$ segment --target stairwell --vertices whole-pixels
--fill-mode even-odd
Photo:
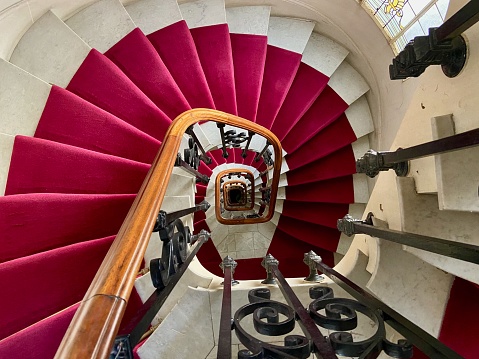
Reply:
[[[241,6],[221,0],[203,0],[177,3],[173,0],[145,0],[133,1],[102,0],[75,4],[61,1],[44,4],[21,2],[5,10],[0,26],[14,24],[3,42],[0,63],[0,195],[0,286],[9,293],[0,299],[0,358],[52,358],[67,327],[135,198],[172,120],[191,108],[210,108],[237,115],[268,128],[279,138],[283,147],[280,186],[272,222],[230,227],[216,222],[214,203],[214,177],[225,168],[244,168],[254,172],[257,197],[266,164],[252,160],[266,142],[255,136],[245,159],[240,149],[228,148],[229,158],[222,157],[220,131],[211,121],[194,126],[196,135],[213,160],[209,166],[202,162],[198,171],[210,177],[208,185],[196,184],[193,176],[175,167],[162,207],[166,212],[187,208],[206,199],[212,206],[205,214],[198,212],[183,221],[196,233],[205,228],[213,235],[152,324],[161,324],[151,337],[134,350],[140,358],[166,357],[181,358],[194,351],[197,358],[215,358],[221,293],[221,259],[228,254],[238,262],[234,277],[242,283],[234,289],[234,310],[246,301],[246,292],[265,276],[260,260],[268,251],[280,261],[282,271],[307,304],[306,266],[299,265],[304,253],[313,250],[328,264],[359,283],[402,314],[470,359],[479,354],[470,339],[478,332],[475,326],[466,325],[470,333],[457,342],[455,318],[461,307],[478,299],[477,268],[416,251],[358,235],[352,240],[336,230],[336,220],[349,213],[358,218],[371,210],[391,228],[420,233],[438,224],[421,219],[416,213],[450,218],[447,207],[433,208],[437,196],[447,195],[440,185],[420,191],[436,182],[434,160],[409,178],[396,180],[391,173],[382,173],[375,183],[356,173],[355,162],[373,143],[389,143],[377,128],[376,97],[368,93],[370,84],[354,67],[348,48],[320,32],[315,21],[273,14],[270,6]],[[124,318],[125,324],[154,290],[148,274],[139,275]],[[456,214],[457,218],[444,226],[476,243],[477,213]],[[409,136],[414,110],[409,110],[391,147],[407,146],[430,138]],[[161,255],[159,238],[153,234],[145,256],[145,268],[151,259]],[[454,128],[460,132],[477,126],[477,121],[465,122],[462,115]],[[477,56],[472,46],[470,65]],[[235,338],[233,352],[241,347]],[[471,29],[471,42],[478,31]],[[273,289],[273,296],[279,299],[279,291]],[[414,94],[413,105],[421,95]],[[31,17],[24,21],[26,9]],[[469,211],[470,207],[451,210]],[[443,188],[455,187],[448,182]]]

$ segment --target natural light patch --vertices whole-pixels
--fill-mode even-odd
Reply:
[[[444,22],[449,0],[358,0],[374,17],[388,38],[393,49],[397,54],[404,48],[406,44],[416,36],[427,35],[429,28],[439,26]]]

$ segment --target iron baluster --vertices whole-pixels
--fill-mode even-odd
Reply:
[[[194,175],[199,182],[206,184],[208,184],[209,180],[209,177],[203,174],[202,174],[196,169],[191,166],[181,158],[181,154],[178,153],[176,163],[175,161],[175,166],[184,168],[186,171]]]
[[[268,168],[269,167],[274,165],[274,160],[272,156],[272,152],[268,149],[264,152],[263,157],[264,161]]]
[[[309,314],[283,276],[278,267],[279,263],[276,259],[269,254],[268,260],[264,260],[264,265],[269,277],[270,273],[275,280],[282,293],[290,307],[293,308],[299,320],[298,321],[306,337],[311,340],[315,348],[315,350],[322,359],[338,359],[333,349],[325,339],[323,335],[312,319]]]
[[[255,133],[252,131],[248,131],[248,137],[247,142],[244,149],[243,148],[241,157],[246,158],[247,156],[247,152],[249,148],[252,138],[253,137]]]
[[[405,232],[397,231],[389,229],[375,227],[372,220],[373,214],[369,212],[366,221],[357,220],[348,215],[338,221],[337,225],[339,230],[349,236],[356,234],[365,234],[397,243],[453,258],[477,264],[479,264],[479,246],[456,242],[448,240]]]
[[[268,147],[271,145],[267,140],[266,144],[260,153],[257,153],[254,159],[255,162],[259,162],[260,158],[265,154],[268,149]]]
[[[370,308],[381,312],[385,322],[411,342],[415,346],[430,358],[439,359],[460,359],[462,357],[425,331],[410,321],[365,290],[338,272],[326,265],[320,259],[316,261],[316,266],[318,270],[328,277],[342,288],[358,301]]]
[[[231,359],[231,348],[232,342],[231,333],[233,322],[232,324],[231,309],[231,286],[239,283],[233,279],[233,274],[237,264],[230,256],[226,256],[223,260],[220,266],[224,273],[223,292],[221,315],[219,333],[217,357],[219,359]]]
[[[408,172],[408,161],[424,157],[468,148],[479,145],[479,129],[475,129],[469,131],[407,148],[403,149],[399,149],[393,152],[377,152],[373,150],[368,150],[365,155],[356,161],[356,172],[363,173],[372,178],[376,176],[381,171],[386,171],[393,168],[398,176],[406,176]]]
[[[220,132],[221,139],[222,145],[222,154],[223,158],[227,159],[229,155],[227,151],[226,150],[226,141],[224,129],[225,128],[225,124],[221,123],[217,123],[217,126]]]
[[[200,159],[206,164],[208,164],[208,165],[212,163],[212,159],[206,153],[201,143],[196,135],[194,131],[194,127],[192,126],[185,131],[185,132],[192,137],[192,138],[194,142],[198,147],[201,153]]]

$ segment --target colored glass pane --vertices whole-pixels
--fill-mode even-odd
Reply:
[[[443,23],[449,2],[449,0],[358,0],[371,14],[376,20],[378,24],[383,30],[391,45],[396,53],[400,52],[404,48],[406,44],[416,36],[427,35],[429,27],[438,27]]]

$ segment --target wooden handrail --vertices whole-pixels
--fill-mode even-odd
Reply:
[[[282,154],[280,142],[273,133],[261,126],[242,118],[215,110],[203,109],[193,109],[185,112],[176,118],[170,126],[160,149],[118,233],[71,322],[54,358],[107,358],[109,355],[144,255],[169,182],[183,135],[191,125],[204,121],[215,121],[252,131],[266,138],[273,146],[276,154]],[[279,182],[280,166],[275,166],[276,187]],[[272,196],[272,204],[277,196]]]

